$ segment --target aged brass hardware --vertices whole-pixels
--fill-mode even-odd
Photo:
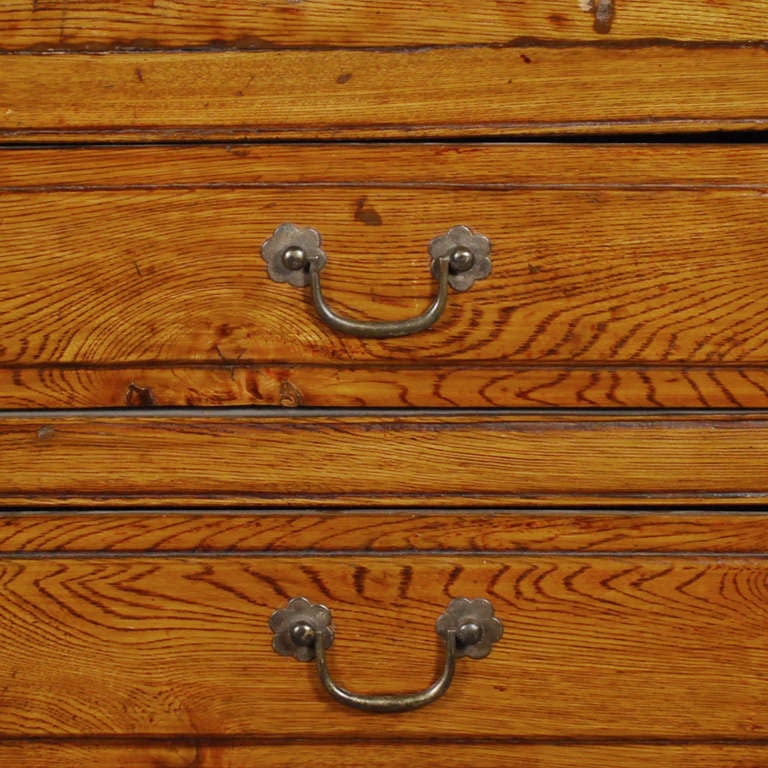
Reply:
[[[290,223],[282,223],[262,246],[262,255],[266,262],[269,275],[273,280],[301,287],[311,284],[314,306],[321,319],[334,330],[356,336],[372,338],[388,338],[412,334],[427,329],[439,319],[447,304],[449,286],[458,291],[465,291],[477,280],[487,277],[491,270],[490,243],[486,237],[462,225],[453,226],[445,235],[434,238],[429,246],[432,274],[438,281],[438,292],[431,304],[418,316],[399,321],[360,321],[338,315],[327,305],[321,289],[320,274],[328,259],[321,247],[321,235],[313,228],[302,228]]]
[[[304,597],[290,599],[287,607],[275,611],[268,622],[274,634],[272,647],[278,654],[292,656],[303,661],[315,660],[321,682],[334,699],[351,707],[369,712],[384,713],[409,711],[433,702],[446,692],[452,681],[456,659],[463,656],[480,659],[488,655],[492,645],[502,637],[503,627],[488,599],[454,598],[436,622],[436,631],[445,644],[445,658],[442,673],[431,685],[421,691],[399,694],[354,694],[334,682],[328,669],[325,653],[335,639],[330,610],[323,605],[312,603]]]

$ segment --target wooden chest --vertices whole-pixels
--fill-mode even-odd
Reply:
[[[497,3],[301,0],[110,3],[12,0],[0,8],[0,312],[0,641],[0,764],[26,767],[327,766],[648,766],[742,768],[768,764],[768,329],[762,313],[768,286],[768,23],[761,0],[684,1],[663,7],[645,0]]]

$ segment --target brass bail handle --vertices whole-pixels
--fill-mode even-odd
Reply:
[[[486,237],[462,225],[453,226],[449,232],[432,240],[429,247],[431,272],[438,281],[438,291],[431,304],[418,316],[398,321],[360,321],[339,315],[328,306],[321,289],[320,273],[328,260],[321,246],[321,236],[317,230],[283,222],[262,246],[262,255],[266,262],[269,275],[273,280],[302,287],[310,283],[315,308],[319,316],[330,327],[345,334],[370,338],[389,338],[413,334],[431,327],[442,316],[447,304],[449,286],[458,291],[465,291],[477,280],[487,277],[491,270],[490,243]]]
[[[420,691],[398,694],[355,694],[334,682],[328,669],[325,652],[333,642],[334,632],[331,622],[331,611],[323,605],[312,603],[304,597],[290,599],[287,607],[273,612],[269,624],[274,634],[273,649],[281,655],[292,656],[302,661],[315,660],[320,679],[325,688],[334,699],[353,708],[374,713],[388,713],[409,711],[425,706],[442,696],[450,686],[454,673],[456,659],[460,657],[483,658],[489,654],[492,645],[502,637],[503,628],[489,600],[460,598],[452,599],[445,612],[436,622],[436,632],[444,642],[445,658],[442,673],[431,685]]]

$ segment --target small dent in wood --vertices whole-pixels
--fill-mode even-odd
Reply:
[[[158,405],[150,387],[142,387],[131,382],[128,387],[126,394],[125,402],[128,407],[152,407]]]
[[[354,219],[368,226],[381,226],[383,219],[373,206],[367,204],[367,196],[362,196],[357,201]]]
[[[605,34],[610,33],[614,17],[614,0],[579,0],[579,5],[582,11],[594,14],[595,18],[593,27],[595,31],[600,34]]]
[[[280,383],[279,398],[279,402],[282,407],[300,407],[303,403],[303,395],[299,388],[290,381],[284,381]]]

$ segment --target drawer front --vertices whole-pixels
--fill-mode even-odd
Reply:
[[[215,9],[202,2],[151,4],[138,0],[118,4],[51,0],[33,6],[14,0],[0,11],[0,50],[6,55],[0,82],[4,107],[0,114],[0,133],[5,141],[108,139],[295,138],[382,136],[404,137],[617,132],[653,132],[765,128],[766,18],[761,0],[724,0],[715,4],[686,0],[668,8],[646,0],[597,0],[591,4],[569,0],[500,4],[491,0],[405,3],[389,0],[374,5],[328,0],[294,3],[271,0],[255,6],[245,0],[217,3]]]
[[[450,513],[410,510],[336,515],[284,511],[4,514],[0,528],[0,583],[3,696],[0,700],[0,757],[12,765],[69,768],[88,762],[158,768],[182,766],[281,766],[304,759],[318,766],[415,765],[437,757],[449,767],[502,759],[505,765],[559,768],[602,764],[731,767],[764,762],[766,647],[764,614],[766,515],[683,511],[658,514],[597,511]],[[364,714],[332,701],[317,681],[314,665],[278,655],[271,649],[270,614],[298,594],[331,606],[337,636],[328,654],[333,677],[358,692],[406,692],[431,681],[442,658],[433,623],[451,597],[468,595],[490,599],[506,630],[485,659],[459,659],[454,680],[442,698],[415,712],[385,715]]]
[[[156,557],[14,559],[2,562],[4,694],[0,712],[2,736],[211,735],[373,738],[385,727],[388,737],[479,738],[649,738],[747,738],[764,729],[768,654],[763,595],[768,578],[768,567],[762,558],[610,557],[491,557],[464,555],[362,558]],[[269,615],[297,595],[329,606],[337,634],[327,655],[333,678],[356,693],[413,691],[431,684],[443,655],[433,627],[452,596],[489,597],[508,632],[485,659],[457,661],[455,678],[445,696],[418,712],[391,716],[361,713],[334,702],[319,685],[315,665],[275,654],[268,624]]]
[[[121,514],[63,520],[73,539],[81,526],[80,550],[64,552],[45,542],[29,551],[6,552],[0,561],[4,692],[0,706],[0,753],[13,739],[124,739],[134,742],[191,737],[258,740],[384,740],[403,745],[429,737],[439,745],[475,738],[481,751],[507,742],[593,746],[648,745],[687,739],[700,744],[749,740],[764,729],[768,659],[763,595],[768,574],[763,547],[749,554],[719,553],[696,552],[696,542],[703,532],[717,540],[721,520],[690,512],[668,521],[669,538],[659,534],[656,545],[643,539],[643,523],[616,522],[627,531],[621,551],[588,552],[605,537],[583,517],[581,545],[571,551],[484,551],[473,554],[340,549],[333,553],[236,552],[243,521],[224,530],[215,515],[148,518],[148,528],[183,524],[205,542],[213,531],[219,545],[206,554],[145,545],[145,553],[97,548],[86,542],[98,528],[102,546],[126,541]],[[491,600],[506,632],[485,659],[459,659],[454,680],[444,697],[416,712],[391,715],[363,714],[332,701],[318,683],[314,665],[275,654],[267,623],[272,612],[297,595],[330,606],[337,635],[327,654],[333,677],[356,692],[405,692],[431,682],[442,655],[433,624],[453,596],[485,597]],[[42,525],[40,517],[6,517],[18,540],[32,544]],[[752,515],[750,525],[736,519],[734,529],[766,542],[765,515]],[[252,522],[275,533],[285,530],[285,516],[266,513]],[[371,525],[360,515],[348,543],[363,542]],[[419,512],[399,516],[401,525],[420,519],[428,531],[431,519]],[[536,515],[519,526],[518,543],[523,546]],[[669,549],[675,535],[681,547]]]
[[[764,505],[768,496],[768,413],[667,414],[662,418],[640,413],[576,414],[396,412],[270,412],[256,416],[250,411],[158,411],[153,414],[9,414],[0,419],[0,448],[11,470],[0,476],[0,503],[13,507],[118,505],[225,507],[234,505],[324,507],[438,506],[460,508],[464,507],[590,505]]]
[[[719,148],[624,146],[341,145],[301,147],[6,150],[0,203],[5,285],[0,297],[5,329],[0,352],[0,405],[6,408],[237,405],[420,407],[762,407],[767,401],[768,327],[761,319],[768,278],[764,253],[768,235],[768,152],[760,146]],[[420,314],[436,294],[427,245],[457,224],[467,225],[491,240],[492,273],[463,292],[449,290],[447,307],[431,328],[401,338],[361,339],[329,328],[318,316],[309,290],[271,279],[259,251],[262,244],[284,221],[319,229],[328,261],[319,277],[330,309],[358,321],[403,321]]]

